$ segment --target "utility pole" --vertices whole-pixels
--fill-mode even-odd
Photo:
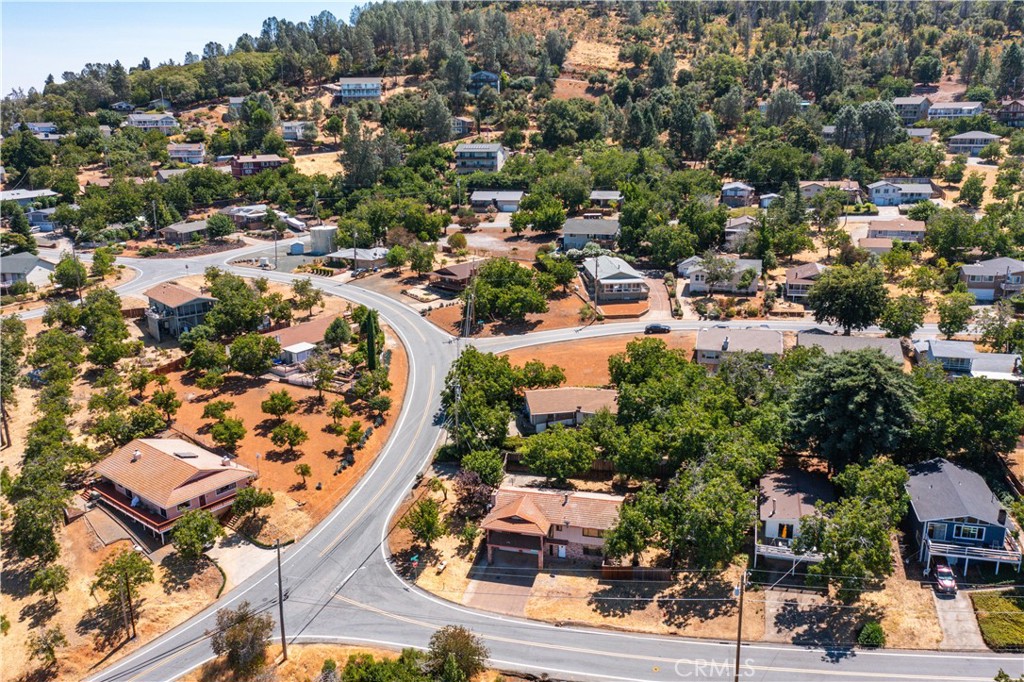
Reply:
[[[125,593],[128,605],[128,612],[130,616],[132,634],[131,639],[135,639],[137,635],[136,630],[136,623],[133,604],[127,573],[123,573],[122,576],[124,584]]]
[[[745,589],[746,577],[746,569],[741,576],[740,584],[738,590],[739,607],[738,612],[738,619],[735,660],[734,677],[734,682],[739,682],[740,678],[741,653],[742,635],[743,611]]]
[[[287,661],[288,657],[287,650],[287,645],[285,632],[283,584],[281,565],[280,541],[279,537],[276,541],[278,582],[279,604],[279,619],[281,635],[281,641],[283,660]]]

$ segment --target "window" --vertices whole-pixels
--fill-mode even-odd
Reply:
[[[605,534],[605,531],[601,530],[587,528],[583,528],[582,533],[584,537],[599,538],[603,538]]]
[[[191,506],[191,500],[186,502],[178,505],[177,510],[180,512],[184,512],[189,510]]]
[[[957,539],[970,540],[974,540],[978,541],[983,540],[985,531],[984,527],[969,525],[956,525],[954,529],[953,537]]]
[[[780,523],[778,527],[778,538],[788,540],[793,538],[794,529],[793,524],[786,524]]]
[[[220,495],[232,490],[236,489],[236,483],[232,483],[215,490],[215,495]]]
[[[603,551],[601,548],[584,546],[583,549],[583,554],[586,556],[590,556],[599,557],[603,555]]]

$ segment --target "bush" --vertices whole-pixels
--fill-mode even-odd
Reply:
[[[886,638],[883,628],[877,621],[868,621],[862,628],[858,636],[858,644],[863,647],[870,648],[879,648],[884,647]]]

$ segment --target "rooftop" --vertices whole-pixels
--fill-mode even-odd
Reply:
[[[591,277],[602,280],[612,278],[619,280],[625,280],[630,279],[644,281],[643,275],[621,258],[602,255],[595,258],[585,258],[583,264],[584,268]]]
[[[808,263],[787,269],[786,274],[786,283],[804,283],[812,281],[826,270],[828,266],[818,263]]]
[[[816,346],[821,348],[826,354],[830,355],[846,351],[853,351],[871,348],[877,349],[895,362],[902,364],[904,360],[901,342],[897,339],[859,336],[848,336],[816,333],[812,331],[803,331],[797,333],[797,345],[807,347]]]
[[[906,487],[918,520],[922,522],[946,519],[971,517],[990,524],[998,524],[1001,505],[980,475],[941,458],[937,458],[908,467],[909,478]]]
[[[457,154],[465,152],[497,152],[504,149],[500,143],[460,143],[455,149],[455,153]]]
[[[1019,260],[1007,257],[1000,257],[983,261],[977,263],[962,265],[961,270],[964,274],[971,275],[1002,275],[1010,273],[1015,273],[1024,272],[1024,261]]]
[[[614,526],[618,519],[618,511],[624,500],[623,496],[609,495],[600,493],[506,487],[496,491],[493,509],[480,524],[485,529],[520,533],[526,531],[546,535],[551,525],[565,525],[591,529],[606,530]]]
[[[574,218],[566,220],[562,230],[563,235],[586,234],[595,234],[611,236],[615,236],[619,231],[619,221],[611,219],[593,219]]]
[[[520,201],[524,195],[524,191],[514,190],[477,190],[471,193],[470,202],[493,201]]]
[[[970,131],[948,137],[949,141],[968,140],[976,139],[995,140],[1001,139],[1001,136],[992,133],[981,131]]]
[[[826,503],[833,501],[835,497],[833,487],[825,474],[793,468],[788,468],[769,473],[762,477],[760,483],[760,519],[764,521],[773,518],[788,520],[797,519],[816,513],[815,505],[819,502]]]
[[[586,414],[592,414],[604,408],[609,409],[613,413],[617,412],[617,391],[608,389],[571,387],[563,387],[548,389],[526,390],[524,393],[528,412],[533,415],[563,413],[578,410]]]
[[[0,272],[14,274],[27,274],[39,266],[53,268],[54,264],[39,257],[39,256],[25,252],[22,252],[0,257]]]
[[[196,291],[173,282],[164,282],[153,287],[145,291],[143,295],[151,300],[173,308],[177,308],[194,300],[207,300],[212,301],[217,299],[202,294]]]
[[[695,348],[698,351],[747,352],[759,352],[769,355],[781,355],[783,351],[783,336],[781,332],[772,330],[753,328],[742,329],[714,327],[702,329],[698,332]]]
[[[926,225],[924,221],[904,219],[892,219],[888,220],[873,220],[868,223],[868,229],[891,232],[922,232],[926,230]]]
[[[303,342],[316,344],[322,342],[327,328],[337,316],[325,316],[285,328],[266,333],[265,336],[273,338],[284,348]]]
[[[207,220],[198,220],[200,221],[182,222],[176,223],[160,229],[159,232],[169,232],[183,234],[198,232],[207,229]]]

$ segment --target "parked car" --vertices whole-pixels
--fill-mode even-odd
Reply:
[[[671,328],[665,324],[656,323],[654,324],[650,324],[645,327],[644,334],[665,334],[671,332]]]
[[[937,564],[935,570],[935,588],[937,592],[945,594],[956,594],[958,589],[954,572],[947,564]]]

